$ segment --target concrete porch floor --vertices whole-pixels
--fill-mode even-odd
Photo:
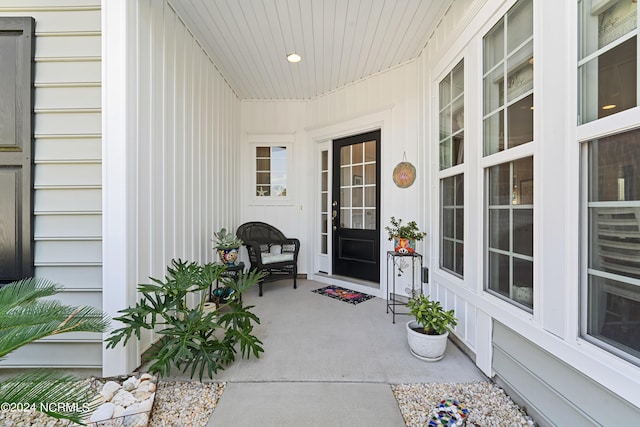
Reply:
[[[407,344],[405,326],[410,316],[396,316],[396,324],[392,323],[391,313],[387,314],[385,301],[377,297],[354,306],[310,291],[326,285],[310,280],[298,280],[298,289],[293,290],[291,280],[264,284],[264,297],[258,297],[257,289],[253,289],[243,296],[246,303],[256,307],[252,310],[262,321],[253,331],[263,343],[264,352],[259,359],[239,359],[215,377],[216,382],[226,381],[227,385],[208,426],[405,426],[390,385],[404,383],[454,383],[488,380],[470,358],[450,341],[444,359],[438,362],[424,362],[411,355]]]

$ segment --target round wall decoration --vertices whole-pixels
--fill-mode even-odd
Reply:
[[[416,176],[416,169],[410,162],[404,161],[396,165],[393,171],[393,180],[396,185],[401,188],[405,188],[409,187],[414,183]]]

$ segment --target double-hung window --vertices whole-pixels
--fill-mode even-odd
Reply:
[[[638,50],[637,0],[584,0],[579,2],[580,8],[580,41],[578,71],[580,92],[579,99],[579,124],[590,122],[638,106],[637,76]]]
[[[533,16],[533,0],[519,0],[492,28],[483,39],[483,164],[485,172],[485,290],[528,311],[533,310],[534,272],[533,243],[533,190],[534,186],[533,165],[533,107],[534,103]],[[519,147],[517,157],[511,150],[515,147]]]
[[[464,158],[464,62],[460,61],[441,81],[439,85],[439,118],[440,198],[440,267],[458,276],[463,277],[464,245],[464,175],[458,166],[463,164]]]
[[[584,252],[581,293],[582,335],[585,339],[640,366],[640,143],[639,112],[632,114],[624,113],[630,109],[638,110],[638,30],[637,2],[630,0],[605,1],[584,0],[579,3],[580,39],[578,66],[579,95],[578,124],[590,123],[579,128],[583,168],[581,177],[583,194],[582,221],[586,236],[582,242]]]

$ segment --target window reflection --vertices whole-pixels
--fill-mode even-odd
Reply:
[[[620,0],[613,2],[605,2],[593,0],[584,0],[580,2],[580,43],[579,80],[580,89],[579,110],[579,123],[585,123],[638,106],[637,83],[638,79],[637,68],[637,44],[638,38],[637,15],[637,0]]]

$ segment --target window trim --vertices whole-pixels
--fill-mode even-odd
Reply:
[[[293,167],[294,151],[293,147],[295,139],[295,133],[289,134],[248,134],[247,139],[249,147],[249,155],[251,164],[250,171],[252,177],[249,181],[250,188],[246,191],[250,191],[249,206],[272,205],[293,205],[294,179],[292,179],[294,169]],[[256,147],[284,147],[286,150],[286,172],[287,178],[286,183],[286,196],[256,196],[256,176],[257,172],[256,157]]]
[[[579,214],[580,239],[579,246],[579,297],[578,314],[579,324],[577,337],[579,341],[587,343],[613,357],[638,366],[640,362],[640,358],[617,347],[604,340],[593,335],[588,332],[591,312],[589,310],[589,281],[590,275],[617,280],[616,275],[599,270],[594,270],[589,268],[590,235],[589,230],[589,210],[593,202],[589,202],[589,142],[635,130],[640,131],[640,126],[637,120],[639,106],[631,109],[587,123],[579,127],[578,138],[580,160],[579,185],[580,191]],[[628,122],[628,117],[617,117],[622,115],[629,116],[632,111],[637,111],[634,125]],[[619,128],[611,127],[618,123],[624,127]],[[640,279],[630,278],[632,282],[636,282]],[[594,202],[609,204],[613,202]],[[587,131],[594,133],[590,137]]]
[[[524,305],[513,298],[506,297],[489,288],[489,190],[489,169],[495,166],[508,164],[531,156],[533,163],[533,177],[537,180],[535,172],[536,168],[536,138],[540,136],[536,134],[536,114],[533,115],[533,140],[500,150],[490,154],[486,154],[484,131],[484,120],[502,109],[506,113],[509,106],[529,96],[536,96],[540,91],[536,84],[539,68],[534,66],[532,88],[508,102],[506,90],[502,105],[490,112],[484,113],[485,93],[484,86],[485,78],[491,74],[497,67],[507,67],[509,58],[529,43],[533,43],[533,51],[534,57],[539,44],[536,39],[536,26],[535,22],[536,12],[534,3],[532,11],[534,23],[532,29],[533,33],[529,36],[510,52],[504,52],[505,56],[501,62],[482,74],[479,98],[481,105],[481,146],[478,154],[479,158],[479,173],[482,183],[482,203],[481,208],[483,213],[482,226],[482,290],[484,294],[502,302],[507,306],[518,312],[531,316],[539,308],[536,302],[535,289],[541,286],[535,282],[538,276],[537,270],[539,261],[537,253],[535,238],[536,220],[536,194],[533,195],[533,253],[531,262],[533,263],[533,284],[534,294],[531,307]],[[479,39],[478,45],[480,50],[478,61],[483,65],[486,52],[484,45],[485,38],[508,13],[513,10],[520,0],[511,2],[497,15],[497,19],[488,26]],[[508,43],[506,29],[503,42],[506,50]],[[505,116],[503,126],[508,126],[508,120]],[[510,283],[513,278],[513,273],[510,268]],[[510,240],[514,230],[510,228]]]

